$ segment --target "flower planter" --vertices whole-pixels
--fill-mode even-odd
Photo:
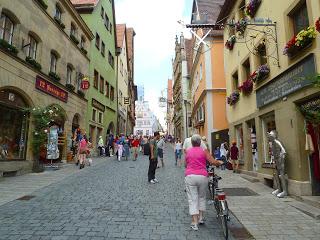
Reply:
[[[54,18],[54,19],[56,22],[61,28],[61,29],[65,29],[65,24],[63,23],[62,22],[59,18],[55,17]]]
[[[245,7],[245,14],[251,18],[254,18],[255,15],[262,1],[263,0],[250,0],[249,4]]]
[[[310,40],[306,41],[304,45],[298,46],[295,45],[290,48],[287,50],[287,54],[286,54],[289,58],[293,58],[299,54],[302,50],[309,48],[312,44],[313,39],[308,39]]]
[[[226,41],[225,46],[226,48],[230,50],[233,50],[235,42],[236,42],[236,38],[235,35],[233,35]]]
[[[251,79],[247,79],[249,80],[244,81],[242,85],[239,88],[240,91],[245,95],[250,95],[252,93],[253,89],[253,81]]]
[[[11,54],[12,54],[16,56],[18,53],[19,52],[17,48],[10,44],[6,41],[2,39],[0,39],[0,48]]]
[[[82,47],[81,46],[81,50],[86,56],[87,54],[87,50]]]
[[[235,30],[238,34],[243,35],[246,29],[247,25],[247,21],[244,17],[244,19],[242,19],[235,23],[234,28],[235,26]]]
[[[230,106],[234,105],[239,101],[240,95],[238,91],[236,91],[232,93],[231,94],[228,98],[227,96],[227,102]]]
[[[66,84],[66,88],[71,92],[74,92],[75,88],[76,87],[71,84]]]
[[[60,81],[60,79],[61,79],[59,75],[53,72],[49,72],[49,74],[50,78],[54,80],[55,81]]]
[[[251,73],[250,79],[254,82],[256,83],[260,82],[268,77],[270,72],[269,66],[266,63],[265,65],[261,65],[252,75]]]
[[[80,97],[83,98],[85,97],[85,93],[81,90],[78,90],[77,92]]]
[[[48,6],[44,1],[45,0],[36,0],[44,10],[47,10]]]
[[[79,44],[79,40],[73,35],[70,35],[71,40],[77,45]]]
[[[26,59],[25,59],[27,63],[37,70],[40,71],[42,68],[41,64],[40,64],[35,60],[28,56],[27,55]]]

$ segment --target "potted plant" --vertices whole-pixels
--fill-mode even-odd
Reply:
[[[316,30],[320,33],[320,19],[319,17],[315,23]]]
[[[54,72],[49,72],[49,76],[54,80],[56,81],[60,81],[60,79],[61,79],[59,75]]]
[[[269,65],[265,64],[260,66],[259,67],[255,72],[251,74],[250,78],[254,83],[255,81],[255,83],[260,81],[264,79],[269,75],[270,71]]]
[[[225,46],[227,49],[232,50],[236,41],[236,37],[237,36],[233,35],[226,41]]]
[[[296,55],[299,51],[309,46],[316,37],[316,32],[315,27],[308,27],[307,29],[303,30],[302,30],[288,42],[283,50],[283,54],[289,56],[287,57],[292,57]]]
[[[72,34],[71,33],[70,37],[73,42],[77,45],[79,44],[79,40]]]
[[[250,78],[248,79],[242,83],[242,84],[239,88],[239,89],[244,95],[248,95],[251,94],[251,93],[253,89],[253,82]]]
[[[62,23],[61,19],[59,19],[59,18],[55,16],[54,19],[63,30],[65,27],[65,25],[66,24]]]
[[[231,106],[237,103],[239,100],[240,95],[238,91],[235,91],[231,93],[229,97],[227,97],[227,103]]]
[[[237,22],[234,24],[235,30],[235,31],[241,35],[245,32],[247,25],[247,21],[244,17],[243,19],[241,19]]]
[[[27,56],[25,60],[26,60],[27,63],[32,66],[39,71],[42,69],[41,63],[40,65],[36,60],[35,60],[29,56]]]
[[[49,7],[48,6],[44,1],[45,0],[37,0],[37,1],[44,10],[45,10]]]
[[[66,87],[70,92],[74,92],[75,88],[75,86],[69,83],[68,84],[67,82]]]
[[[17,48],[9,43],[3,39],[0,39],[0,48],[1,48],[7,52],[13,54],[13,55],[17,55],[19,51],[18,50]]]
[[[245,10],[245,14],[250,17],[253,18],[255,15],[261,3],[261,0],[250,0],[248,4],[246,5]]]
[[[81,47],[81,51],[86,55],[87,54],[87,50],[83,47]]]
[[[80,97],[84,98],[85,97],[85,93],[81,90],[79,89],[77,92]]]

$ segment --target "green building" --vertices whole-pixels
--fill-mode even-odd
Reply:
[[[90,58],[89,75],[90,87],[86,92],[86,97],[88,100],[86,126],[84,127],[94,146],[96,147],[100,135],[106,142],[106,136],[110,133],[115,134],[117,121],[117,100],[116,67],[115,59],[116,55],[116,36],[115,27],[114,0],[71,0],[71,1],[86,23],[95,37],[95,38],[90,45]]]

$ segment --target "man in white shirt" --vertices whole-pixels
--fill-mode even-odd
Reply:
[[[161,161],[162,167],[164,167],[163,152],[165,144],[164,139],[162,136],[159,141],[157,143],[158,153],[158,157],[159,157]],[[159,165],[158,167],[160,167]]]

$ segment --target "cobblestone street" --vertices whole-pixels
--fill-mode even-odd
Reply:
[[[15,200],[0,206],[0,239],[10,240],[15,239],[46,239],[59,240],[70,239],[74,240],[79,239],[143,239],[223,239],[221,229],[215,217],[212,206],[208,208],[207,223],[197,232],[191,231],[186,195],[184,191],[183,170],[174,166],[172,149],[168,148],[165,155],[166,163],[165,169],[157,169],[157,177],[161,183],[152,185],[147,182],[148,157],[140,156],[137,162],[125,161],[119,162],[112,158],[99,159],[99,163],[95,163],[93,167],[87,167],[79,172],[69,176],[60,181],[31,193],[35,197],[27,201]]]

